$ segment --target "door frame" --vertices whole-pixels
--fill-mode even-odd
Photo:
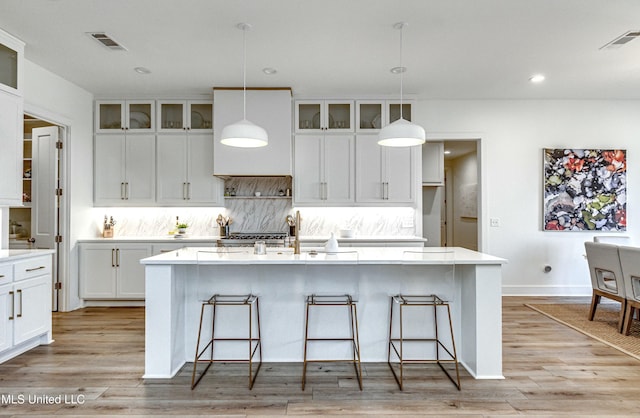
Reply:
[[[63,144],[63,148],[59,151],[60,167],[59,171],[60,185],[63,191],[60,201],[60,205],[58,225],[58,234],[62,236],[62,241],[58,246],[58,267],[57,282],[61,283],[62,288],[57,295],[57,311],[67,311],[69,304],[69,298],[68,291],[70,287],[70,267],[69,263],[70,255],[70,215],[69,170],[69,154],[70,146],[69,142],[71,127],[71,120],[61,115],[35,105],[31,104],[25,102],[24,106],[23,113],[36,118],[58,126],[61,128],[59,139]]]
[[[458,133],[452,132],[427,132],[427,141],[476,141],[476,146],[478,173],[478,187],[477,191],[478,207],[477,229],[478,237],[478,252],[490,252],[488,245],[488,222],[485,222],[485,218],[484,214],[488,214],[488,208],[486,171],[485,167],[482,163],[485,159],[486,146],[484,145],[487,140],[487,135],[480,132],[462,132]]]

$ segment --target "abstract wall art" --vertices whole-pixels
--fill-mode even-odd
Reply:
[[[612,149],[544,149],[544,184],[543,231],[626,231],[627,221],[626,192],[627,178],[626,150]]]

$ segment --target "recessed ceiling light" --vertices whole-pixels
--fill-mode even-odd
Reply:
[[[270,67],[266,67],[262,69],[263,73],[268,75],[272,75],[277,73],[277,70],[274,68]]]
[[[451,154],[451,151],[450,150],[446,150],[445,149],[444,154],[447,155]]]
[[[136,67],[135,66],[134,71],[140,74],[144,74],[144,75],[152,73],[150,72],[152,71],[144,67]]]
[[[407,68],[402,66],[397,66],[399,67],[394,67],[390,69],[390,72],[393,74],[399,74],[403,73],[407,71]]]
[[[529,78],[529,81],[533,83],[539,83],[545,80],[545,76],[542,74],[535,74]]]

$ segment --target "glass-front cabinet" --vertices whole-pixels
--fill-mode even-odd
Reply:
[[[399,119],[401,114],[400,109],[400,100],[358,100],[356,103],[356,131],[359,133],[376,133],[383,127]],[[406,120],[411,121],[412,115],[412,104],[403,100],[402,107],[402,117]]]
[[[325,132],[329,131],[336,132],[353,132],[354,106],[352,100],[297,100],[295,107],[295,129],[296,133],[302,133]]]
[[[402,114],[402,118],[408,121],[412,121],[412,104],[405,101],[404,100],[401,107],[399,100],[397,101],[386,101],[387,113],[388,117],[387,120],[387,124],[391,123],[399,119]],[[401,113],[401,108],[403,109]]]
[[[96,127],[96,132],[103,133],[127,131],[134,132],[151,132],[155,130],[155,122],[154,118],[155,102],[152,100],[106,100],[104,101],[96,101],[96,119],[95,123]]]
[[[184,131],[213,132],[213,127],[212,123],[213,117],[213,105],[211,101],[201,100],[163,100],[158,102],[158,113],[157,118],[159,122],[158,131],[169,132]]]

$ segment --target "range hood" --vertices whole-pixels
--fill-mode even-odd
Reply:
[[[221,177],[244,176],[292,176],[292,93],[291,88],[247,88],[246,95],[246,110],[247,118],[267,131],[270,140],[266,147],[254,148],[239,148],[227,146],[220,143],[220,134],[224,127],[241,119],[243,114],[243,88],[214,88],[214,175]]]

